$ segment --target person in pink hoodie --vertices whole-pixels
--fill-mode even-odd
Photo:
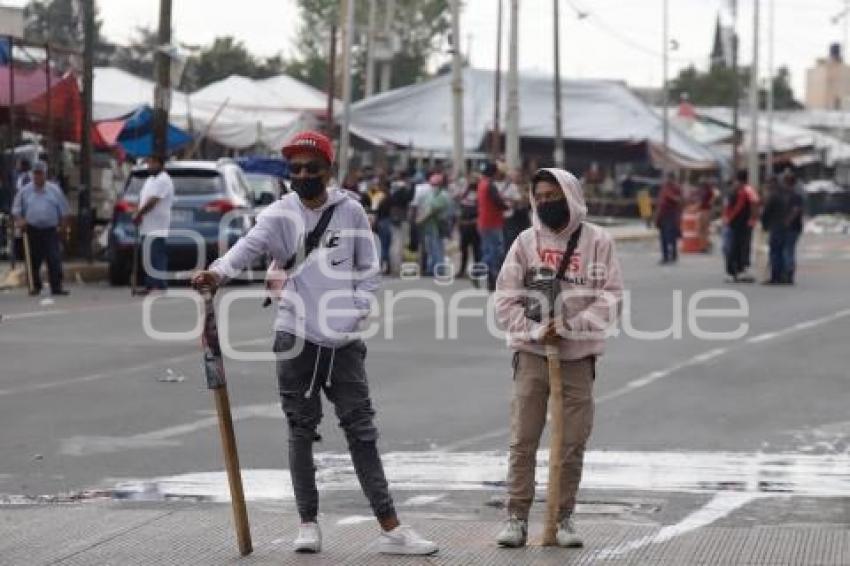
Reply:
[[[613,333],[621,310],[623,282],[612,238],[603,228],[586,221],[587,210],[579,181],[568,171],[553,168],[539,170],[533,178],[531,191],[532,227],[522,232],[510,248],[497,280],[495,300],[497,319],[507,333],[510,347],[514,352],[513,364],[514,372],[508,481],[508,518],[497,538],[498,545],[519,548],[526,544],[528,515],[534,497],[536,453],[546,420],[549,385],[546,344],[556,344],[560,355],[564,397],[564,439],[557,541],[560,546],[571,547],[583,545],[571,518],[581,477],[585,447],[592,428],[594,405],[592,394],[597,356],[603,355],[606,337]],[[548,302],[528,289],[529,273],[554,273],[557,299]],[[528,308],[536,302],[541,309]],[[567,254],[568,247],[575,248],[571,255]]]

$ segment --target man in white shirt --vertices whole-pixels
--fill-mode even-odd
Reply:
[[[166,290],[166,281],[162,278],[168,267],[166,241],[171,221],[171,212],[174,196],[174,184],[164,168],[164,157],[152,154],[147,162],[150,173],[144,184],[140,193],[139,208],[133,217],[133,221],[139,228],[142,250],[149,249],[149,261],[142,264],[152,267],[152,273],[145,273],[145,287],[144,294],[154,290]],[[146,243],[149,238],[150,244]]]

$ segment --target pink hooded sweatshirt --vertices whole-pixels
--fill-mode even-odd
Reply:
[[[621,311],[623,282],[619,263],[615,254],[613,238],[603,228],[585,221],[587,210],[579,181],[570,173],[563,169],[545,169],[557,179],[565,195],[570,212],[569,224],[557,234],[539,221],[533,196],[531,202],[534,212],[532,226],[517,237],[505,259],[497,281],[495,299],[497,319],[507,333],[510,348],[545,356],[545,345],[542,340],[548,317],[548,308],[540,324],[526,317],[524,277],[529,268],[545,266],[557,270],[572,234],[582,223],[582,231],[576,250],[560,285],[561,293],[556,305],[556,327],[561,338],[559,342],[560,358],[564,360],[576,360],[604,353],[605,340],[614,330]]]

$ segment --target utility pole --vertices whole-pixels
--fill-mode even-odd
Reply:
[[[553,0],[554,10],[554,79],[555,129],[554,152],[553,154],[555,166],[561,168],[564,166],[564,152],[563,145],[561,95],[560,59],[559,4],[559,0]]]
[[[760,29],[759,22],[759,12],[760,0],[754,0],[753,33],[753,59],[750,77],[750,86],[749,99],[751,124],[750,129],[750,144],[748,170],[749,184],[758,192],[760,184],[759,179],[758,128],[759,110],[759,33]]]
[[[354,28],[354,16],[355,0],[343,0],[343,13],[344,21],[342,29],[343,35],[342,71],[343,75],[342,95],[343,99],[343,114],[340,134],[339,153],[338,163],[339,167],[339,183],[343,182],[348,172],[350,137],[349,133],[351,114],[352,83],[351,78],[351,70],[352,61],[351,57]]]
[[[774,158],[773,149],[773,130],[774,108],[775,103],[774,96],[774,30],[774,0],[768,0],[768,60],[767,64],[768,68],[767,105],[767,143],[766,170],[765,174],[767,179],[771,178],[773,174],[773,162]]]
[[[395,7],[395,0],[386,0],[386,9],[384,21],[384,34],[385,40],[391,48],[393,44],[392,25],[394,21]],[[388,60],[383,63],[381,68],[380,87],[380,92],[385,92],[391,89],[392,61]]]
[[[662,86],[663,106],[663,162],[662,166],[663,176],[665,180],[670,167],[669,152],[669,99],[668,76],[669,48],[669,40],[668,36],[669,26],[669,11],[668,0],[663,0],[662,53],[662,78],[663,82]]]
[[[374,57],[376,28],[377,6],[377,0],[369,0],[368,28],[367,35],[367,55],[364,93],[366,98],[370,97],[374,94],[375,78],[375,64]]]
[[[732,0],[732,16],[733,20],[732,27],[732,66],[734,82],[733,95],[732,120],[733,137],[732,138],[732,157],[733,181],[738,171],[739,153],[739,114],[740,92],[740,80],[738,72],[738,60],[739,44],[737,28],[737,0]]]
[[[171,42],[171,22],[172,4],[171,0],[160,0],[160,6],[157,48],[155,52],[155,69],[156,77],[154,118],[153,129],[153,154],[165,157],[167,153],[167,131],[171,98],[170,71],[170,58],[168,48]]]
[[[521,166],[519,126],[519,106],[518,51],[518,24],[519,0],[510,0],[510,25],[508,83],[506,124],[506,160],[509,168],[518,170]]]
[[[94,35],[95,31],[94,20],[94,0],[84,0],[83,5],[83,22],[84,44],[82,125],[81,138],[80,173],[80,188],[78,205],[78,220],[79,250],[86,259],[92,260],[91,230],[93,221],[93,214],[91,204],[91,190],[92,142],[91,138],[92,120],[92,104]]]
[[[456,181],[465,176],[464,126],[463,103],[464,90],[463,83],[462,56],[460,46],[460,0],[451,0],[452,22],[452,84],[453,106],[453,176]]]
[[[503,4],[502,0],[497,0],[497,20],[496,65],[494,85],[494,108],[493,125],[491,133],[491,158],[494,160],[498,159],[500,152],[500,139],[501,135],[500,131],[501,73],[502,29],[502,22]]]
[[[327,84],[326,129],[328,137],[332,139],[334,135],[334,102],[336,94],[336,82],[335,71],[336,55],[337,25],[335,20],[331,25],[330,38],[330,44],[328,70]]]

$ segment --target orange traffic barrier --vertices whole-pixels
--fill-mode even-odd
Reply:
[[[701,253],[707,250],[708,242],[700,228],[701,214],[698,206],[690,206],[682,213],[681,224],[681,230],[682,236],[681,251],[684,253]]]

